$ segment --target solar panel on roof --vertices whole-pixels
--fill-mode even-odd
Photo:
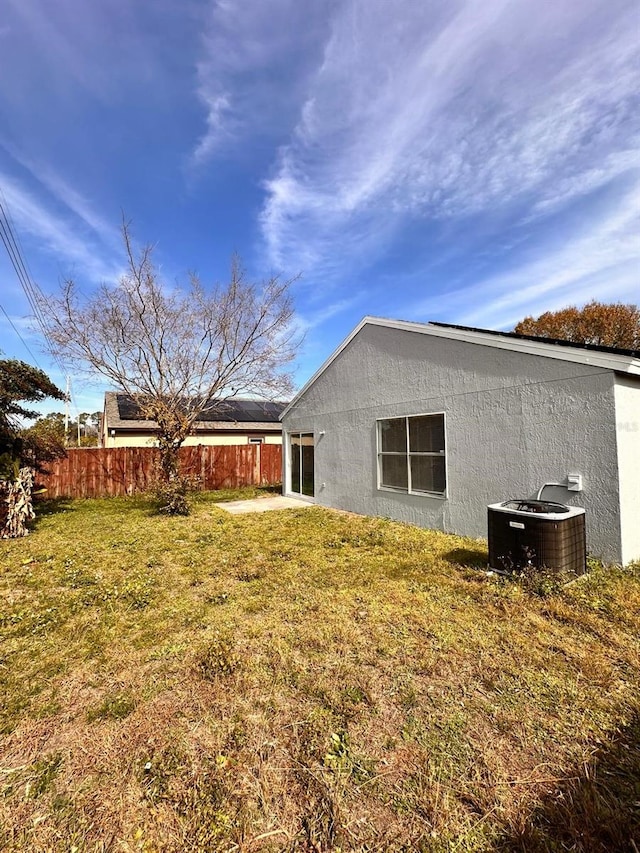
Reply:
[[[212,408],[202,413],[197,419],[202,422],[264,422],[277,423],[280,415],[287,404],[279,402],[235,399],[219,402]],[[145,420],[137,403],[131,398],[123,394],[117,394],[117,401],[120,418],[124,420]]]
[[[460,325],[436,321],[430,321],[429,325],[466,331],[486,333],[492,335],[533,341],[556,345],[562,347],[571,347],[619,355],[627,355],[636,358],[640,356],[640,350],[626,349],[608,346],[586,343],[571,341],[563,339],[549,338],[541,336],[528,335],[514,332],[494,330]]]

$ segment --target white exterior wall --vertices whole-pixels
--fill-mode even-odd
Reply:
[[[620,488],[621,523],[621,560],[625,564],[634,560],[640,560],[640,381],[616,376],[615,389],[617,445]]]
[[[315,432],[315,501],[320,504],[371,515],[386,516],[424,526],[476,537],[487,537],[487,504],[518,497],[532,497],[546,481],[563,481],[568,473],[582,473],[585,491],[577,493],[554,487],[544,491],[544,498],[585,507],[589,551],[608,561],[622,560],[613,371],[591,365],[570,362],[381,326],[366,325],[296,402],[283,419],[283,431]],[[447,498],[407,494],[378,489],[376,419],[445,411],[446,415]]]

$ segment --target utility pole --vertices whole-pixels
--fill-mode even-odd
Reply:
[[[70,392],[70,376],[67,374],[66,381],[65,406],[64,438],[64,443],[67,447],[69,443],[69,414]]]

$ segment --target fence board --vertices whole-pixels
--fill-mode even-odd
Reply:
[[[38,483],[47,489],[47,498],[120,496],[146,491],[154,480],[159,454],[156,448],[124,447],[120,448],[69,448],[66,457],[49,463],[47,472],[38,475]],[[207,490],[255,485],[273,485],[282,482],[282,447],[278,445],[257,445],[232,445],[184,447],[180,449],[180,458],[183,474],[198,478],[196,488]]]
[[[260,456],[260,485],[267,485],[282,482],[282,445],[274,445],[264,444],[262,447],[262,452]]]

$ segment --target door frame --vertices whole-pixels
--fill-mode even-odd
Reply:
[[[286,431],[284,446],[284,460],[285,462],[283,476],[284,474],[284,494],[289,496],[298,498],[312,503],[315,502],[315,467],[316,434],[314,430],[310,429],[296,429]],[[313,439],[314,463],[314,495],[306,495],[292,490],[291,478],[292,472],[292,455],[291,436],[311,435]]]

